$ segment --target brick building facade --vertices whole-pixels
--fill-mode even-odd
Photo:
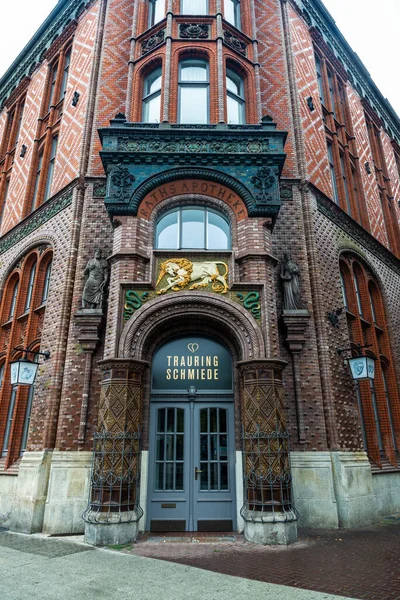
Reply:
[[[85,533],[91,543],[129,540],[142,530],[244,530],[248,539],[265,543],[294,540],[297,526],[354,528],[400,510],[400,403],[399,399],[400,323],[400,122],[318,0],[61,0],[0,81],[0,289],[0,519],[11,529],[24,532]],[[10,363],[21,356],[21,348],[51,350],[51,359],[40,364],[35,387],[10,385]],[[375,359],[375,378],[353,382],[346,359],[361,353]],[[89,301],[87,280],[96,292]]]

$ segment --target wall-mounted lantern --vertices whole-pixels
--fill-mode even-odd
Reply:
[[[11,377],[11,385],[34,385],[39,364],[28,359],[27,354],[42,355],[46,361],[50,356],[50,351],[40,352],[33,351],[26,349],[21,349],[24,352],[24,356],[15,361],[10,363]],[[13,349],[16,350],[21,350],[19,347]]]
[[[361,350],[372,345],[370,344],[364,346],[358,345],[352,348],[338,348],[337,351],[339,355],[343,352],[358,352],[357,356],[345,359],[345,361],[349,366],[352,377],[355,380],[369,379],[373,381],[375,374],[375,365],[376,359],[370,356],[363,355]]]

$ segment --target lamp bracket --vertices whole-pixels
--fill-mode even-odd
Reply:
[[[372,346],[372,344],[364,344],[366,345],[357,344],[357,345],[347,348],[337,348],[337,352],[340,356],[343,352],[352,352],[356,351],[358,352],[358,356],[362,356],[362,354],[361,350],[365,348],[368,348]]]

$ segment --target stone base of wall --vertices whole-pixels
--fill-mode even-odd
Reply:
[[[293,489],[295,506],[299,512],[299,519],[298,523],[300,527],[325,528],[345,528],[358,527],[371,524],[377,521],[379,517],[377,503],[374,492],[373,479],[369,462],[365,452],[291,452],[291,459],[293,482]]]
[[[84,522],[81,516],[86,507],[88,500],[92,452],[76,452],[54,451],[50,474],[43,526],[43,532],[49,534],[79,534],[84,532]]]
[[[9,527],[10,523],[11,515],[15,507],[16,501],[17,475],[10,475],[2,474],[0,477],[0,527]]]
[[[45,506],[47,495],[50,470],[53,452],[46,450],[38,452],[25,452],[20,464],[19,469],[15,492],[15,502],[10,516],[9,527],[11,531],[15,531],[23,533],[37,533],[42,531]]]
[[[400,513],[400,472],[395,472],[391,473],[384,473],[374,474],[372,477],[374,492],[376,500],[378,513],[380,517],[386,516],[391,514]]]

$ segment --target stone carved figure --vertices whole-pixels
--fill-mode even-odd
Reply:
[[[281,264],[280,277],[283,284],[283,306],[284,310],[301,310],[303,307],[300,298],[300,271],[296,263],[292,259],[290,253],[285,253],[284,258]]]
[[[84,287],[82,297],[82,308],[98,309],[102,309],[104,290],[106,284],[108,280],[108,264],[106,260],[102,258],[102,253],[101,249],[96,249],[94,253],[94,258],[89,260],[84,271],[84,274],[87,278]]]

